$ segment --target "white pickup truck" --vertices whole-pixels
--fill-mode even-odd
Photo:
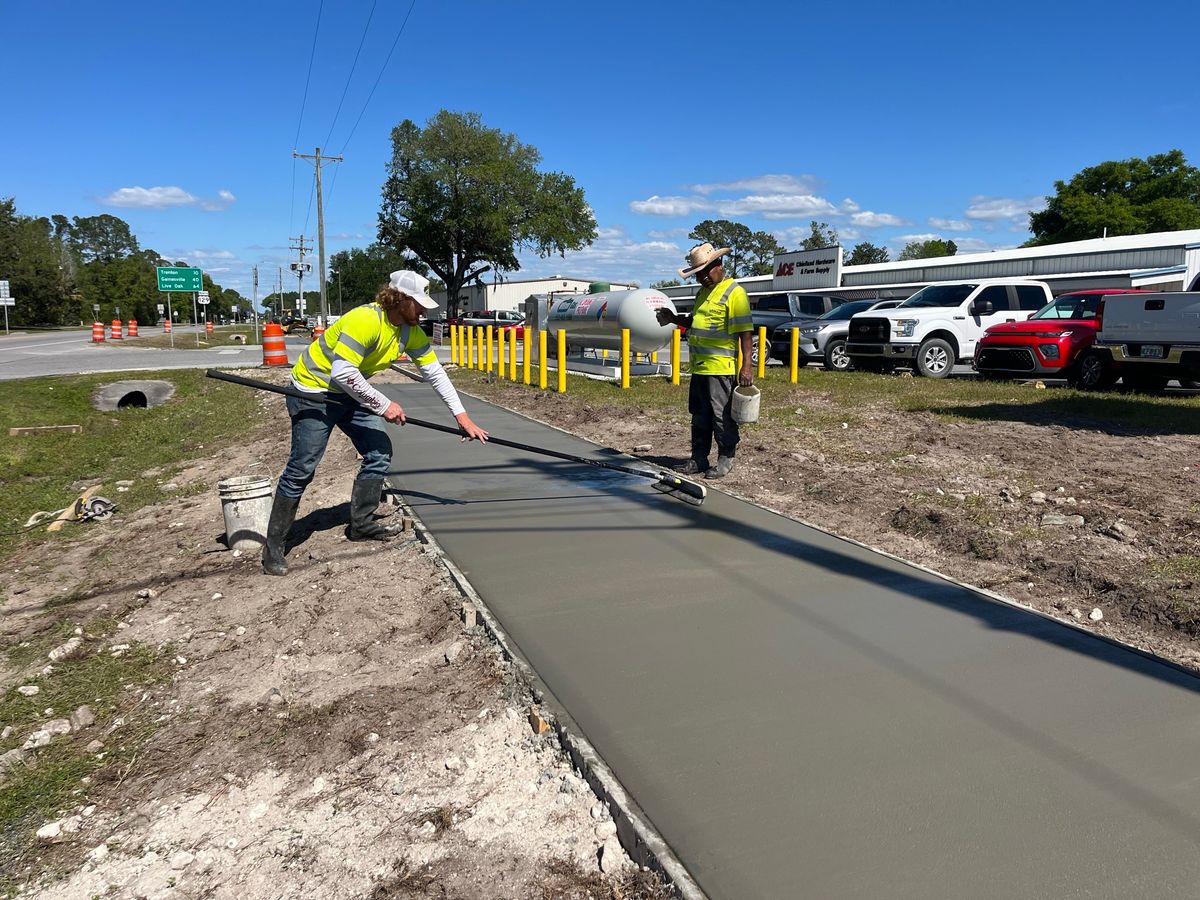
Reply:
[[[894,309],[857,314],[850,321],[846,350],[855,369],[878,372],[889,371],[898,366],[912,366],[919,375],[935,378],[948,377],[956,363],[968,363],[973,357],[976,345],[988,327],[1000,323],[1024,320],[1054,299],[1046,283],[1021,279],[992,279],[984,281],[941,283],[925,286]]]
[[[1103,298],[1096,313],[1100,324],[1094,344],[1080,359],[1078,386],[1083,389],[1102,389],[1112,386],[1119,378],[1128,389],[1152,392],[1161,390],[1173,379],[1186,388],[1196,388],[1200,379],[1200,291],[1188,292],[1112,295]]]

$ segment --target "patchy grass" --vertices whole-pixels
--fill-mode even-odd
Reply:
[[[173,382],[177,391],[171,401],[154,408],[101,412],[92,408],[90,399],[97,386],[123,379],[119,374],[54,377],[6,381],[4,402],[0,407],[0,470],[4,471],[5,490],[0,493],[0,544],[0,554],[22,541],[54,539],[43,527],[16,535],[32,512],[58,510],[73,502],[80,491],[72,485],[85,479],[101,482],[98,493],[119,504],[117,515],[127,515],[164,497],[161,485],[193,457],[245,436],[247,424],[259,421],[262,414],[255,391],[205,378],[200,371],[173,371],[161,373],[137,373],[137,379],[159,378]],[[55,433],[8,436],[10,426],[82,424],[82,434]],[[116,480],[134,480],[129,492],[116,492]],[[55,534],[68,537],[75,526],[68,526]]]
[[[210,349],[214,347],[241,344],[252,345],[261,343],[261,327],[256,340],[256,333],[253,325],[239,325],[237,326],[217,326],[211,335],[189,331],[175,331],[171,334],[161,333],[161,325],[139,330],[141,336],[134,339],[126,339],[131,347],[185,350],[194,349]],[[234,341],[234,335],[240,336],[244,340]]]
[[[26,761],[37,764],[16,766],[0,786],[0,885],[15,879],[27,856],[34,850],[36,829],[86,801],[91,782],[124,779],[134,767],[140,752],[157,728],[153,706],[141,702],[144,689],[171,680],[170,648],[157,649],[135,644],[124,655],[114,656],[107,651],[108,637],[116,623],[112,620],[94,620],[86,626],[85,656],[54,664],[52,675],[21,679],[20,684],[36,684],[41,692],[28,698],[16,693],[16,683],[8,684],[0,701],[0,722],[13,726],[13,734],[0,745],[0,753],[21,746],[29,735],[50,718],[68,718],[79,706],[88,705],[95,717],[95,724],[76,734],[56,736],[48,746],[26,752]],[[46,660],[46,653],[75,630],[69,623],[62,623],[35,639],[7,649],[7,665],[24,672]],[[106,746],[102,754],[88,754],[85,749],[90,740],[101,738]]]

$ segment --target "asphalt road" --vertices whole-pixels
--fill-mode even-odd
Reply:
[[[102,344],[92,344],[90,330],[14,334],[0,338],[0,380],[50,375],[128,372],[193,368],[256,366],[262,362],[262,348],[257,345],[242,347],[222,347],[204,350],[195,350],[196,330],[187,325],[174,329],[179,350],[138,348],[136,341],[107,341]],[[289,359],[293,361],[308,341],[297,338],[289,342]]]
[[[474,443],[409,426],[393,430],[397,453],[393,480],[504,625],[513,640],[705,891],[718,898],[1065,898],[1194,897],[1200,894],[1200,680],[1175,668],[714,491],[699,510],[658,494],[644,479]],[[582,455],[601,452],[586,443],[478,401],[467,401],[473,419],[499,436]],[[385,389],[415,417],[450,421],[428,386],[386,385]]]

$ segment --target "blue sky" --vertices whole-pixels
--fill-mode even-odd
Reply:
[[[143,245],[202,267],[220,283],[250,295],[250,267],[260,266],[260,295],[290,259],[288,237],[317,232],[311,164],[291,157],[292,150],[343,153],[346,161],[325,170],[327,253],[373,241],[391,128],[406,117],[422,124],[441,108],[472,112],[542,151],[544,169],[567,172],[582,187],[599,223],[594,245],[565,259],[526,257],[516,279],[558,274],[645,284],[675,275],[697,221],[726,217],[775,234],[793,249],[816,218],[837,228],[847,248],[864,239],[897,251],[907,240],[935,236],[954,239],[963,252],[1013,246],[1027,238],[1027,215],[1060,180],[1100,161],[1182,149],[1192,164],[1200,164],[1200,97],[1190,43],[1200,25],[1200,3],[1171,1],[1121,8],[1073,2],[883,4],[709,3],[374,0],[107,4],[2,0],[5,41],[0,196],[14,196],[23,214],[117,215],[130,222]]]

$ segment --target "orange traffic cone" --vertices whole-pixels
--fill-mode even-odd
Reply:
[[[262,341],[263,355],[263,364],[268,366],[289,365],[283,328],[278,323],[267,323],[264,328]]]

